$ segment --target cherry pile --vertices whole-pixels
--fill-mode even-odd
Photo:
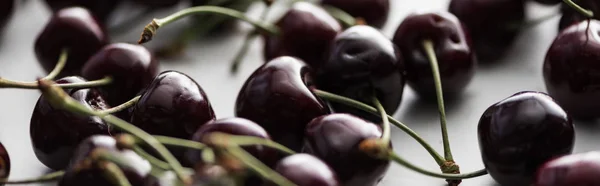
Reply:
[[[596,152],[572,154],[575,140],[573,119],[597,119],[600,115],[600,77],[597,72],[600,68],[600,21],[596,19],[600,3],[590,0],[564,1],[559,33],[549,49],[542,68],[548,93],[521,91],[496,102],[484,111],[476,128],[484,169],[466,173],[453,158],[448,136],[444,100],[460,97],[473,78],[479,63],[492,63],[502,58],[524,26],[526,10],[524,0],[451,0],[447,11],[412,13],[401,22],[392,38],[385,37],[379,30],[387,20],[390,9],[390,0],[324,0],[318,3],[288,2],[289,10],[274,23],[247,17],[242,10],[248,4],[197,0],[189,2],[192,6],[161,19],[154,19],[144,28],[138,44],[111,42],[106,26],[114,9],[122,1],[45,0],[53,14],[34,42],[36,59],[49,75],[31,83],[0,78],[0,88],[36,89],[42,92],[31,115],[29,134],[37,160],[56,172],[28,180],[8,180],[10,169],[9,153],[0,142],[0,184],[17,184],[56,181],[59,186],[84,185],[153,186],[165,185],[324,186],[374,186],[379,184],[393,162],[425,175],[446,180],[449,185],[458,185],[464,180],[488,174],[499,184],[505,186],[582,186],[599,185],[600,155]],[[207,21],[193,24],[212,24],[211,30],[233,20],[244,20],[255,27],[248,37],[261,36],[264,40],[264,63],[250,75],[241,88],[235,102],[235,117],[221,118],[214,113],[210,99],[202,86],[184,72],[169,70],[160,72],[158,51],[151,51],[142,45],[161,35],[159,29],[188,16]],[[408,126],[390,116],[399,108],[406,84],[415,90],[422,99],[438,102],[443,148],[442,156]],[[402,142],[391,142],[391,125],[404,131],[426,149],[441,170],[426,170],[409,162],[395,152],[403,149]],[[132,2],[150,9],[171,7],[183,2],[179,0],[151,1],[136,0]],[[0,30],[10,18],[15,7],[13,0],[5,0],[0,3]],[[536,0],[544,4],[560,4],[560,0]],[[274,1],[265,1],[267,14]]]

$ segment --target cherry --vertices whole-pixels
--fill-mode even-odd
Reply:
[[[276,166],[275,171],[292,182],[299,186],[339,186],[339,184],[335,174],[331,168],[325,163],[321,160],[311,155],[302,153],[300,154],[295,154],[287,157],[281,160]],[[272,183],[268,183],[264,186],[277,186]]]
[[[313,4],[306,2],[295,2],[292,6],[282,18],[278,20],[276,24],[281,30],[280,35],[276,36],[264,36],[265,41],[264,56],[267,62],[279,56],[290,56],[300,58],[314,68],[317,68],[326,56],[326,49],[342,29],[341,25],[323,9]]]
[[[56,12],[36,39],[34,47],[36,56],[44,69],[49,72],[55,67],[62,49],[66,48],[69,50],[67,63],[59,77],[63,77],[73,75],[79,75],[82,67],[91,56],[107,44],[108,40],[107,36],[94,19],[89,11],[83,8],[77,7],[62,9]]]
[[[405,81],[405,71],[400,52],[396,46],[379,31],[369,26],[360,25],[351,27],[338,35],[329,49],[329,54],[328,58],[321,67],[317,68],[317,84],[320,89],[357,100],[366,103],[371,104],[374,93],[389,114],[394,113],[398,107],[402,98]],[[368,113],[336,103],[331,103],[332,108],[337,112],[341,112],[350,113],[357,116],[365,118],[373,118],[374,116]]]
[[[66,110],[53,108],[50,103],[46,101],[42,94],[37,102],[31,117],[30,126],[30,135],[33,148],[36,156],[43,164],[52,169],[57,170],[64,169],[68,164],[76,147],[87,138],[93,135],[100,134],[110,135],[113,129],[101,119],[97,117],[77,115]],[[77,102],[91,108],[102,110],[109,108],[102,97],[96,89],[81,89],[77,90],[66,90]],[[71,76],[55,81],[60,84],[69,83],[78,83],[85,82],[83,78]]]
[[[299,59],[291,57],[286,56],[276,58],[258,68],[246,81],[240,91],[235,104],[235,115],[255,122],[264,128],[271,136],[273,140],[297,152],[301,148],[304,135],[304,130],[306,126],[312,119],[329,113],[328,107],[317,97],[310,91],[313,86],[311,75],[311,68]]]
[[[179,4],[180,0],[132,0],[135,2],[139,4],[147,6],[153,8],[164,8],[174,6],[178,4]]]
[[[2,143],[0,143],[0,179],[5,179],[9,177],[11,169],[11,165],[10,158],[8,152]]]
[[[326,5],[330,5],[338,8],[342,10],[355,17],[363,18],[366,22],[369,25],[380,28],[384,26],[387,20],[389,14],[390,8],[390,0],[322,0],[321,3]]]
[[[382,134],[381,129],[376,125],[354,116],[347,114],[332,114],[316,118],[310,122],[306,129],[306,137],[303,152],[314,155],[325,162],[334,170],[338,177],[341,185],[350,186],[376,186],[388,170],[389,165],[389,161],[375,158],[359,150],[359,144],[366,139],[376,138],[380,138]]]
[[[562,16],[559,23],[559,31],[563,30],[565,28],[574,24],[576,24],[587,19],[586,17],[572,8],[566,5],[562,5],[561,8]],[[595,13],[600,13],[600,2],[599,2],[592,0],[573,0],[573,2],[579,5],[583,8],[591,11]],[[595,14],[593,18],[594,19],[600,19],[600,15],[596,14]]]
[[[538,92],[519,92],[490,106],[483,114],[478,125],[478,139],[484,165],[490,176],[501,185],[528,186],[533,182],[537,169],[545,162],[556,157],[572,153],[574,142],[574,131],[572,121],[565,111],[546,94]]]
[[[571,26],[563,30],[556,38],[547,52],[543,67],[544,80],[549,94],[572,116],[579,119],[589,119],[596,118],[600,116],[596,111],[600,106],[599,102],[600,90],[597,88],[600,81],[600,76],[596,75],[600,67],[597,63],[599,62],[600,56],[596,54],[600,49],[599,45],[600,41],[598,33],[600,32],[600,21],[592,19],[589,23],[586,21]]]
[[[14,0],[4,0],[0,2],[0,30],[2,30],[12,16],[14,7]]]
[[[600,181],[597,176],[600,175],[600,152],[594,151],[595,152],[590,152],[568,155],[549,161],[539,168],[536,180],[536,186],[581,186],[600,185]]]
[[[119,105],[133,98],[144,88],[152,82],[158,73],[158,62],[154,57],[151,52],[141,45],[136,45],[124,43],[115,43],[106,46],[100,50],[93,56],[88,61],[83,67],[82,72],[83,77],[90,80],[103,78],[109,76],[113,78],[113,82],[108,86],[101,88],[106,94],[107,102],[112,105]]]
[[[459,20],[452,14],[445,12],[432,13],[412,14],[406,17],[396,31],[393,41],[399,48],[403,55],[406,68],[407,82],[415,91],[422,95],[435,98],[435,87],[430,62],[423,47],[423,40],[431,40],[434,44],[435,52],[438,62],[444,95],[452,96],[462,92],[470,82],[474,74],[475,68],[477,63],[475,54],[471,48],[470,37]]]
[[[465,25],[472,38],[473,45],[478,59],[485,61],[490,61],[495,60],[501,57],[513,43],[520,30],[520,25],[524,22],[525,16],[525,6],[523,0],[489,0],[485,1],[475,0],[451,0],[449,7],[449,11],[458,17]]]
[[[110,15],[122,0],[104,0],[100,1],[78,0],[45,0],[51,11],[55,13],[65,8],[74,7],[81,7],[86,9],[90,11],[99,22],[106,23]]]
[[[94,135],[81,142],[75,151],[73,159],[67,168],[64,175],[57,185],[62,186],[78,186],[82,185],[95,186],[101,186],[114,185],[103,173],[103,169],[98,166],[95,161],[90,167],[85,167],[81,170],[81,165],[85,164],[86,160],[90,158],[91,153],[97,150],[105,150],[108,154],[125,159],[126,166],[124,165],[118,165],[120,167],[132,186],[143,186],[145,178],[149,175],[151,168],[150,163],[132,151],[127,149],[117,149],[116,140],[110,136],[98,135]]]

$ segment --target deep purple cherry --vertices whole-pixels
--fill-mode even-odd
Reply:
[[[115,43],[106,46],[89,59],[83,68],[81,73],[83,77],[89,80],[96,80],[109,76],[113,78],[113,82],[109,85],[102,88],[106,96],[107,102],[112,105],[119,105],[135,97],[140,91],[151,83],[158,73],[158,62],[150,51],[141,45],[137,45],[124,43]]]
[[[597,175],[600,175],[600,152],[596,151],[588,152],[563,156],[550,161],[539,168],[536,179],[535,186],[585,186],[600,185],[600,180]]]
[[[390,164],[389,161],[375,158],[360,150],[358,144],[367,139],[380,138],[382,134],[381,129],[376,125],[354,116],[347,114],[329,114],[331,115],[322,116],[311,121],[306,129],[306,136],[303,151],[307,153],[315,156],[322,160],[330,166],[338,176],[341,185],[350,186],[374,186],[378,184],[387,171]]]
[[[314,156],[307,154],[301,153],[292,155],[291,155],[281,160],[276,166],[274,170],[281,175],[286,178],[293,183],[299,186],[339,186],[339,184],[336,175],[330,167],[326,163],[319,159]],[[264,186],[277,186],[276,184],[272,183],[268,183]]]
[[[3,31],[5,26],[8,22],[12,16],[14,9],[14,0],[4,0],[0,2],[0,33]]]
[[[399,48],[404,58],[404,63],[406,68],[407,80],[408,85],[421,95],[431,98],[435,98],[435,87],[430,62],[423,47],[423,40],[429,40],[433,42],[436,57],[438,62],[444,95],[452,96],[461,93],[470,82],[474,74],[477,62],[474,51],[471,49],[470,37],[459,20],[452,14],[445,12],[430,13],[412,14],[406,17],[396,31],[393,41]]]
[[[81,7],[86,9],[90,11],[94,16],[99,21],[103,24],[105,24],[111,14],[120,2],[124,0],[104,0],[100,1],[80,0],[45,0],[46,4],[50,7],[51,11],[55,13],[62,9],[72,7]]]
[[[55,13],[42,31],[38,36],[35,42],[34,49],[38,61],[45,70],[49,72],[55,67],[62,49],[68,49],[68,59],[64,68],[59,76],[62,77],[73,75],[79,75],[83,66],[89,58],[108,43],[107,36],[87,9],[76,7],[61,9]]]
[[[368,25],[380,28],[383,27],[387,20],[390,10],[390,0],[321,0],[321,4],[330,5],[336,7],[346,12],[354,17],[358,17],[364,19]]]
[[[548,93],[571,115],[575,118],[580,119],[591,119],[600,117],[600,113],[595,110],[600,109],[600,77],[597,72],[600,72],[600,54],[597,53],[600,51],[600,21],[592,19],[589,23],[586,21],[571,26],[563,30],[556,38],[547,52],[543,67],[544,79]]]
[[[307,2],[296,2],[276,24],[282,32],[277,36],[265,36],[265,40],[264,55],[267,62],[277,57],[284,56],[290,56],[300,58],[314,68],[317,68],[325,58],[327,48],[337,35],[342,29],[341,25],[330,15],[323,9],[317,6]]]
[[[301,148],[304,135],[304,130],[306,126],[313,118],[330,113],[328,107],[316,96],[310,91],[313,86],[311,72],[311,68],[299,59],[285,56],[276,58],[260,67],[246,80],[238,95],[235,106],[235,115],[255,122],[261,126],[270,134],[272,139],[277,142],[288,147],[296,152]]]
[[[68,164],[73,154],[75,149],[79,144],[90,136],[99,134],[110,135],[113,129],[100,118],[93,116],[83,116],[72,113],[66,110],[54,108],[50,103],[46,101],[42,94],[38,100],[34,108],[30,123],[30,137],[35,154],[39,161],[51,169],[58,170],[64,169]],[[97,110],[102,110],[110,108],[104,99],[96,89],[81,89],[77,90],[65,90],[74,100],[87,107]],[[85,82],[83,78],[71,76],[60,79],[55,82],[59,84],[70,83],[78,83]]]
[[[525,19],[525,6],[523,0],[487,0],[483,1],[479,0],[451,0],[449,7],[449,11],[458,17],[465,25],[468,31],[471,36],[474,49],[478,58],[485,62],[498,59],[504,55],[508,49],[514,42],[520,30],[521,26]]]
[[[546,162],[554,158],[572,153],[574,142],[574,131],[571,118],[553,99],[544,93],[536,92],[519,92],[490,106],[481,116],[478,126],[478,138],[483,162],[487,171],[493,179],[501,185],[512,186],[528,186],[533,183],[538,168]]]
[[[380,32],[373,27],[362,25],[351,27],[338,35],[329,49],[329,54],[327,59],[317,70],[317,76],[316,80],[318,88],[330,92],[357,100],[372,105],[372,97],[376,96],[388,113],[393,114],[399,106],[402,98],[405,81],[405,69],[400,52],[396,46]],[[331,103],[332,108],[337,112],[349,113],[364,118],[373,118],[373,115],[347,106],[335,103]]]
[[[11,169],[11,163],[9,154],[7,150],[3,144],[1,142],[0,144],[0,179],[5,179],[9,177]]]

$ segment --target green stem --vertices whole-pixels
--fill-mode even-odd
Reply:
[[[224,15],[245,21],[251,24],[256,28],[262,31],[271,35],[276,35],[280,32],[278,28],[274,25],[267,23],[254,20],[248,17],[244,13],[232,9],[215,6],[198,6],[184,9],[169,16],[161,19],[153,19],[153,21],[145,27],[140,39],[140,40],[137,42],[141,44],[150,41],[155,34],[158,29],[163,26],[173,22],[190,15],[205,13],[214,13]]]
[[[222,144],[228,146],[236,145],[237,146],[242,146],[261,145],[272,148],[291,155],[297,153],[292,150],[286,147],[271,140],[266,139],[252,136],[233,135],[217,132],[211,132],[209,139],[214,142]]]
[[[68,49],[64,49],[62,50],[57,63],[52,71],[45,77],[42,79],[52,80],[57,77],[64,68],[66,64],[66,62],[68,58]]]
[[[329,101],[335,102],[368,112],[375,115],[379,115],[379,112],[374,107],[346,97],[337,95],[322,90],[314,89],[313,93],[322,98]],[[388,115],[387,117],[391,123],[402,130],[406,133],[413,138],[426,149],[439,166],[443,165],[445,161],[443,157],[438,154],[429,144],[414,131],[408,127],[404,124],[398,121],[392,117]]]
[[[169,164],[151,155],[141,148],[140,146],[136,145],[135,145],[132,150],[145,159],[150,162],[154,166],[163,170],[169,170],[170,168]]]
[[[451,180],[459,180],[477,177],[488,174],[486,173],[488,172],[484,169],[476,171],[471,173],[461,174],[448,174],[432,172],[421,168],[414,165],[405,160],[393,152],[389,152],[389,159],[396,162],[401,165],[407,168],[425,175],[440,178]]]
[[[113,79],[110,77],[105,77],[105,78],[97,80],[79,83],[58,84],[56,85],[57,87],[66,88],[88,88],[102,86],[112,83]],[[37,82],[28,82],[16,81],[0,78],[0,88],[10,88],[31,89],[39,89],[39,86]]]
[[[388,115],[380,102],[377,98],[377,97],[373,95],[372,101],[380,115],[382,119],[383,123],[382,122],[383,133],[381,137],[382,145],[383,147],[388,148],[389,145],[391,140],[391,132],[389,120],[387,116],[389,116]]]
[[[100,110],[97,112],[99,112],[103,115],[107,115],[122,111],[133,106],[134,105],[140,100],[141,96],[137,96],[132,99],[120,105],[104,110]]]
[[[590,10],[588,10],[578,5],[571,0],[563,0],[564,3],[568,5],[575,10],[581,14],[589,18],[593,18],[595,13]]]
[[[59,179],[66,173],[63,171],[57,171],[42,176],[37,178],[31,179],[19,180],[15,180],[11,181],[6,179],[8,178],[2,179],[0,179],[0,184],[21,184],[40,183],[54,181]]]
[[[321,5],[330,15],[342,23],[345,27],[349,27],[353,26],[357,24],[357,20],[352,16],[344,11],[336,7],[331,6],[327,5]]]
[[[206,145],[199,142],[188,140],[177,138],[170,137],[166,136],[154,135],[154,138],[158,140],[161,143],[168,146],[184,147],[185,148],[200,150],[207,148],[207,146]]]
[[[131,184],[128,180],[123,171],[114,163],[106,161],[99,162],[101,169],[102,167],[103,171],[105,178],[112,181],[114,185],[123,186],[131,186]]]
[[[244,150],[237,146],[229,146],[225,148],[227,152],[228,152],[239,160],[262,177],[267,180],[269,180],[280,186],[294,186],[296,185],[267,166],[250,154]]]
[[[243,60],[246,54],[249,49],[251,42],[255,37],[259,35],[259,33],[256,29],[246,34],[244,41],[241,48],[235,56],[235,57],[231,64],[230,68],[230,72],[233,73],[237,73],[239,66]],[[264,10],[262,12],[260,16],[260,20],[265,20],[272,7],[271,4],[274,2],[271,0],[266,0],[268,1],[264,1],[266,6]]]
[[[443,94],[441,78],[440,77],[439,68],[437,58],[434,49],[434,43],[430,40],[423,40],[423,47],[428,58],[429,59],[433,76],[437,99],[442,135],[442,139],[444,150],[444,156],[447,161],[453,161],[453,157],[451,151],[448,134],[447,128],[447,124],[445,110]]]

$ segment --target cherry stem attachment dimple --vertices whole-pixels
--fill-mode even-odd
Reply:
[[[118,186],[131,186],[131,184],[128,180],[121,168],[114,163],[107,161],[100,161],[98,163],[102,170],[103,170],[104,176],[114,184]]]
[[[594,16],[594,12],[590,10],[588,10],[582,7],[575,3],[571,0],[563,0],[563,2],[581,14],[587,17],[588,18],[593,18]]]
[[[65,66],[68,58],[68,49],[62,49],[58,60],[53,70],[45,77],[42,79],[52,80],[58,76]]]
[[[252,136],[233,135],[219,132],[212,132],[208,137],[211,142],[219,144],[223,146],[244,146],[257,145],[261,145],[275,149],[290,155],[297,153],[292,150],[286,147],[271,140],[266,139]]]
[[[63,170],[59,171],[58,171],[46,174],[37,178],[20,180],[8,180],[7,178],[3,179],[0,179],[0,184],[7,184],[5,185],[14,184],[24,184],[37,183],[41,183],[55,181],[61,178],[65,173],[65,171],[61,171]]]
[[[349,106],[378,116],[380,114],[377,109],[371,106],[355,100],[342,96],[327,92],[322,90],[314,89],[313,92],[316,95],[325,100],[335,102]],[[425,148],[432,157],[436,162],[439,166],[444,165],[445,159],[422,138],[414,131],[404,124],[400,122],[392,117],[388,115],[387,117],[390,122],[410,136],[414,139]]]
[[[141,96],[137,96],[132,99],[120,105],[108,109],[102,110],[97,111],[101,113],[104,115],[107,115],[122,111],[133,106],[140,100]]]
[[[245,15],[243,12],[237,11],[232,9],[215,6],[198,6],[196,7],[192,7],[181,10],[164,18],[160,19],[153,19],[144,29],[138,42],[140,44],[150,41],[155,34],[158,29],[163,26],[176,21],[187,16],[204,13],[214,13],[223,15],[235,18],[241,20],[245,21],[251,24],[256,28],[265,33],[272,35],[278,35],[280,31],[276,26],[269,23],[253,20]]]
[[[249,168],[257,173],[262,177],[267,180],[269,180],[279,186],[297,186],[295,184],[284,177],[267,166],[250,154],[238,146],[229,146],[224,148],[224,150],[233,156],[237,158],[240,162],[244,164]]]
[[[410,163],[399,156],[394,152],[390,151],[389,154],[389,160],[391,160],[407,168],[425,175],[433,177],[441,178],[449,180],[459,180],[473,178],[488,174],[486,173],[488,172],[484,169],[476,171],[471,173],[459,174],[448,174],[432,172],[421,168]]]
[[[374,94],[372,97],[372,101],[376,108],[380,114],[382,121],[382,131],[381,142],[382,148],[388,148],[389,145],[391,140],[391,131],[388,115],[380,102]]]

